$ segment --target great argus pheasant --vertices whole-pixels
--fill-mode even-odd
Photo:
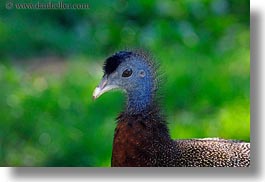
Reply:
[[[150,167],[218,167],[248,167],[250,164],[250,143],[234,140],[228,140],[216,138],[192,139],[171,140],[168,129],[164,118],[161,114],[157,94],[157,90],[159,86],[159,80],[157,76],[157,66],[143,51],[120,51],[106,59],[103,68],[104,74],[101,81],[94,91],[93,98],[96,99],[104,93],[110,90],[117,89],[123,90],[127,98],[126,104],[123,111],[117,118],[117,124],[114,135],[112,155],[111,166],[116,167],[121,166],[137,167],[135,166]]]

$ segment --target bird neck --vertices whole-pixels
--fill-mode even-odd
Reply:
[[[150,106],[154,105],[154,94],[152,89],[154,84],[146,82],[145,83],[144,85],[140,85],[140,83],[138,89],[137,86],[134,90],[127,92],[127,98],[128,96],[126,110],[128,113],[135,114],[141,113],[147,110],[151,107]]]

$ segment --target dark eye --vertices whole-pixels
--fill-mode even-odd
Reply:
[[[127,77],[131,76],[132,72],[132,69],[127,69],[122,73],[122,77]]]

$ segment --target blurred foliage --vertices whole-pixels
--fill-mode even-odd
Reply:
[[[91,98],[92,92],[102,76],[101,66],[104,59],[115,51],[126,48],[143,48],[149,50],[161,66],[161,70],[167,79],[162,88],[165,97],[162,99],[163,109],[166,114],[172,138],[219,137],[250,141],[250,68],[249,1],[223,0],[141,1],[108,1],[98,0],[89,2],[90,10],[0,10],[0,117],[0,166],[109,166],[110,162],[113,136],[115,125],[115,118],[122,107],[124,99],[122,93],[116,92],[104,95],[93,103]],[[66,2],[83,2],[71,0]],[[38,2],[26,0],[22,2]]]

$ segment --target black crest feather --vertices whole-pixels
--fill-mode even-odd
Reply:
[[[132,54],[132,52],[126,51],[121,51],[119,52],[118,52],[106,59],[106,60],[103,67],[104,73],[108,75],[114,72],[123,60],[131,56]]]

